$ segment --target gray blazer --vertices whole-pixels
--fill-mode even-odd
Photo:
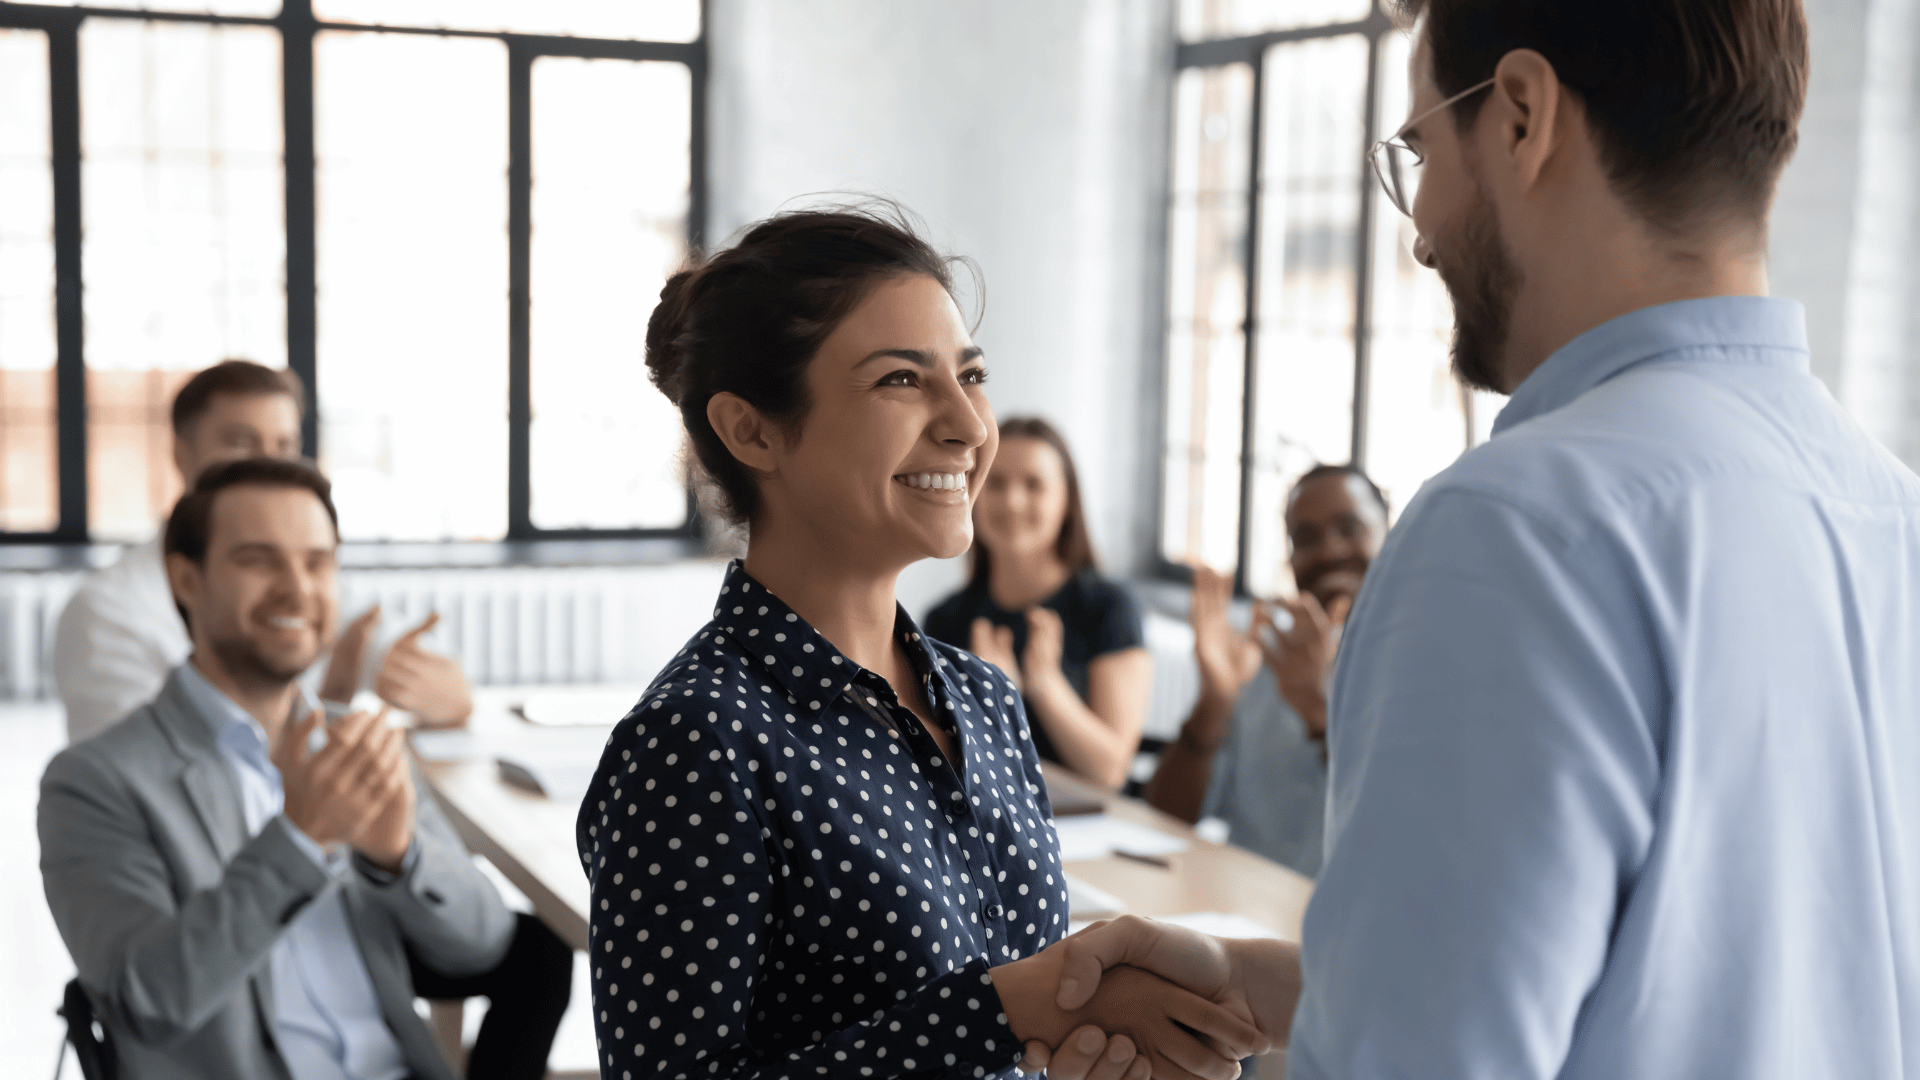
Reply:
[[[379,885],[355,872],[338,886],[295,843],[285,818],[276,817],[253,838],[247,835],[236,778],[217,747],[213,728],[194,709],[175,671],[155,700],[97,736],[56,755],[42,779],[38,818],[43,882],[52,913],[128,1077],[206,1080],[292,1080],[276,1044],[270,953],[283,927],[327,887],[343,887],[345,907],[385,1017],[419,1080],[456,1080],[415,1010],[405,945],[435,970],[454,976],[487,971],[502,961],[514,930],[513,918],[424,789],[419,792],[415,837],[419,852],[411,869],[391,884]]]

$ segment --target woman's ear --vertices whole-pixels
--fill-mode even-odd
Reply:
[[[752,404],[731,392],[721,392],[710,397],[706,410],[709,422],[731,454],[750,469],[764,473],[773,472],[775,455],[781,444],[779,428],[770,421]]]

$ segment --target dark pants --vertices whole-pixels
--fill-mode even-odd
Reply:
[[[494,969],[476,975],[453,977],[434,972],[408,947],[409,965],[416,995],[431,1000],[452,1000],[484,996],[490,1003],[468,1059],[467,1080],[542,1080],[550,1049],[571,994],[573,951],[535,916],[518,913],[515,933],[505,958]]]

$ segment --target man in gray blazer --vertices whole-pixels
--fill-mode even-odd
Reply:
[[[158,697],[107,731],[56,756],[43,777],[39,818],[43,878],[52,913],[120,1058],[122,1077],[308,1080],[455,1080],[412,1003],[424,980],[463,993],[491,993],[494,1007],[538,1011],[545,1039],[496,1039],[495,1054],[476,1044],[472,1075],[539,1074],[567,995],[571,952],[558,967],[531,944],[428,795],[415,786],[399,732],[366,712],[327,723],[295,682],[333,632],[337,527],[327,480],[303,462],[254,458],[210,469],[176,508],[165,532],[168,580],[193,638],[193,654],[173,670]],[[490,987],[473,981],[505,970]]]

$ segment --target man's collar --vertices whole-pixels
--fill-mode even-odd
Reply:
[[[762,661],[768,672],[798,707],[810,713],[828,706],[849,687],[862,669],[764,586],[747,574],[740,560],[730,563],[714,612],[715,623],[751,655]],[[910,615],[896,603],[895,636],[902,641],[917,666],[932,674],[949,694],[948,673]]]
[[[1728,296],[1680,301],[1642,309],[1610,320],[1580,335],[1555,352],[1523,381],[1493,424],[1495,436],[1527,420],[1561,408],[1602,383],[1642,363],[1688,349],[1742,349],[1738,362],[1809,366],[1804,307],[1797,301],[1772,297]],[[1723,354],[1695,355],[1699,359],[1737,359]]]
[[[225,730],[237,724],[251,729],[258,735],[263,746],[270,744],[265,731],[256,719],[210,681],[188,658],[175,669],[181,688],[201,718],[211,728],[217,740]],[[297,690],[289,721],[308,713],[318,706],[305,687],[296,684]]]

